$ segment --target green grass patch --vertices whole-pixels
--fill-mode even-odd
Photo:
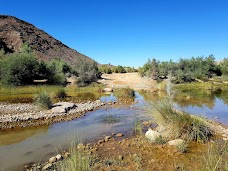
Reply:
[[[134,122],[134,132],[137,134],[142,134],[143,132],[142,126],[140,121],[138,120]]]
[[[205,120],[199,117],[193,116],[187,113],[174,110],[174,108],[172,102],[169,98],[162,98],[164,99],[158,101],[151,104],[152,108],[152,115],[155,121],[159,126],[164,128],[168,131],[168,135],[173,138],[183,138],[189,140],[193,140],[199,142],[206,142],[212,134]]]
[[[160,144],[161,145],[166,143],[166,141],[161,135],[157,137],[154,142],[156,143],[154,144]]]
[[[91,165],[93,161],[93,156],[89,154],[87,154],[83,151],[76,150],[75,148],[71,148],[69,152],[70,152],[70,157],[62,161],[58,164],[58,166],[57,170],[62,171],[90,171],[91,169]]]
[[[226,142],[218,143],[217,141],[216,143],[210,144],[202,162],[203,163],[203,167],[200,169],[203,171],[223,171],[227,171],[228,169],[228,143]]]
[[[63,88],[59,89],[55,92],[55,97],[60,98],[66,98],[67,96],[66,90]]]
[[[44,85],[33,85],[29,86],[16,86],[18,87],[12,86],[1,86],[0,89],[0,95],[17,95],[22,94],[20,95],[25,94],[37,94],[42,92],[47,91],[51,93],[55,93],[56,92],[60,89],[62,89],[62,87],[60,86]]]

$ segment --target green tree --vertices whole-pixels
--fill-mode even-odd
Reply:
[[[78,63],[78,64],[75,69],[78,72],[79,76],[78,80],[77,81],[77,85],[80,86],[85,86],[93,82],[95,82],[100,78],[101,74],[99,70],[96,62],[92,62],[90,63]]]
[[[11,54],[1,60],[1,80],[3,84],[14,85],[18,86],[19,85],[25,85],[32,84],[34,79],[37,77],[38,73],[39,63],[35,57],[34,54],[30,53],[20,53],[18,54]]]
[[[220,62],[219,66],[223,75],[228,75],[228,58],[225,58],[221,61],[223,62]]]
[[[65,74],[67,73],[71,73],[72,71],[71,67],[65,62],[63,60],[59,59],[54,59],[52,60],[51,61],[47,63],[47,68],[45,68],[44,65],[42,69],[48,73],[46,76],[47,76],[49,82],[53,84],[65,84],[66,80],[66,78]],[[43,73],[42,71],[41,73]]]

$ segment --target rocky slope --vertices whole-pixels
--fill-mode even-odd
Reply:
[[[3,49],[6,53],[20,52],[23,43],[26,43],[35,53],[38,58],[47,61],[57,57],[62,59],[67,62],[72,64],[73,61],[77,62],[80,61],[85,61],[90,62],[94,60],[68,47],[58,40],[57,40],[45,32],[37,28],[33,25],[27,22],[21,20],[15,17],[3,15],[0,15],[0,50]]]

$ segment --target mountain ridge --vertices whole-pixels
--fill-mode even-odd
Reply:
[[[46,61],[48,61],[55,58],[59,58],[65,61],[70,64],[80,62],[90,62],[95,61],[85,55],[84,55],[62,43],[62,42],[56,39],[52,36],[30,23],[12,16],[6,15],[0,15],[0,49],[3,49],[7,53],[20,52],[23,44],[27,44],[32,50],[36,54],[37,58]]]

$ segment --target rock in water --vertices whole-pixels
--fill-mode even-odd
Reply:
[[[149,128],[147,132],[145,133],[145,137],[152,142],[154,142],[157,138],[161,136],[161,134],[159,132],[155,131],[153,131],[153,130]]]
[[[103,91],[106,92],[112,92],[114,90],[111,88],[104,88]]]

